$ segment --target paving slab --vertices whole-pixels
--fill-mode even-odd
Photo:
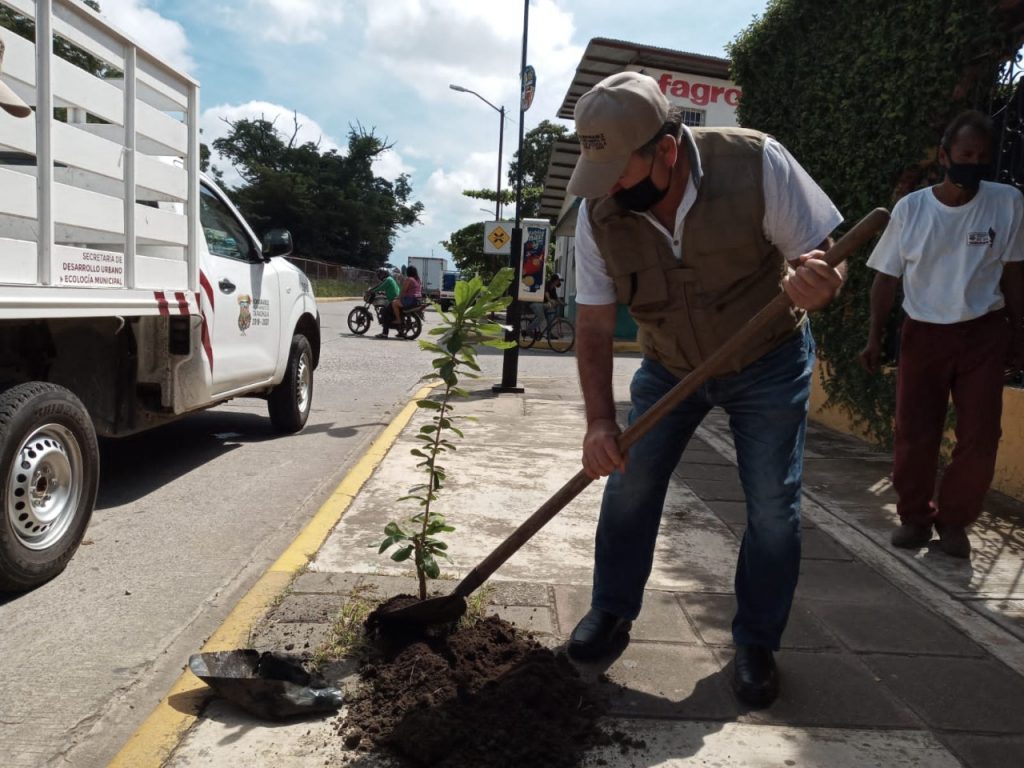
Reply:
[[[755,725],[731,722],[652,722],[640,720],[617,720],[614,728],[643,743],[642,749],[623,753],[615,746],[588,753],[587,765],[642,768],[961,768],[959,761],[929,732],[913,730],[884,730],[809,728]]]
[[[927,724],[936,728],[959,731],[1024,734],[1024,679],[1001,664],[991,660],[933,657],[879,656],[860,657],[894,693],[913,707]],[[974,695],[964,695],[968,691]]]
[[[841,653],[783,650],[776,654],[780,683],[779,697],[769,709],[748,711],[741,716],[744,721],[782,725],[840,727],[923,728],[923,723],[908,706],[891,693],[872,672],[855,657]],[[718,648],[715,652],[723,662],[728,659],[727,675],[734,674],[730,652]]]
[[[341,595],[327,594],[294,594],[289,594],[274,608],[270,611],[267,617],[268,621],[279,623],[332,623],[346,600]]]
[[[797,599],[816,600],[827,600],[868,605],[889,602],[894,603],[906,600],[900,591],[889,582],[858,561],[850,562],[818,560],[805,560],[801,563],[799,580],[796,593]]]
[[[491,615],[497,615],[506,621],[512,624],[524,633],[534,634],[555,635],[554,619],[551,611],[548,607],[532,606],[501,606],[489,605],[486,612]]]
[[[309,623],[265,621],[258,625],[250,635],[249,646],[260,651],[274,651],[301,654],[311,654],[330,637],[331,623]]]
[[[1024,764],[1024,737],[1012,736],[987,736],[956,734],[949,734],[944,737],[968,768],[1009,768]]]
[[[738,705],[729,688],[728,679],[722,671],[722,664],[710,650],[698,647],[652,643],[631,642],[610,666],[578,664],[582,677],[593,680],[603,670],[605,682],[600,685],[600,690],[608,695],[610,716],[651,717],[670,719],[717,720],[734,719],[738,714]]]
[[[292,584],[291,593],[349,595],[356,586],[361,576],[357,574],[338,572],[328,572],[324,573],[312,572],[307,572],[299,575]]]
[[[688,593],[677,596],[703,643],[715,646],[733,646],[731,625],[736,609],[735,595],[717,595]],[[792,607],[790,618],[782,638],[782,648],[835,649],[839,646],[834,637],[827,633],[805,605],[798,602]]]
[[[939,616],[902,598],[898,605],[875,604],[870,606],[819,601],[808,601],[809,608],[848,648],[859,653],[873,653],[939,655],[970,657],[983,657],[988,655],[979,645],[951,626]]]
[[[640,615],[633,624],[630,635],[632,641],[646,641],[697,645],[700,641],[685,615],[674,594],[658,592],[647,590],[644,596],[644,602]],[[587,588],[555,587],[556,607],[561,634],[567,638],[578,621],[590,608],[591,590]]]

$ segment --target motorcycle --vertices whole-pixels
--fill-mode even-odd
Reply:
[[[382,313],[390,302],[384,292],[380,291],[374,292],[370,289],[366,291],[363,296],[364,304],[353,309],[349,314],[347,320],[348,326],[352,333],[359,335],[365,334],[370,328],[375,316],[377,321],[383,328]],[[396,327],[392,324],[398,338],[410,340],[416,339],[422,333],[422,319],[426,303],[421,300],[415,307],[403,309],[400,327]]]

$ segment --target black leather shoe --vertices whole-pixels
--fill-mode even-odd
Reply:
[[[631,621],[623,619],[603,610],[592,608],[579,622],[571,634],[567,649],[568,655],[574,659],[582,661],[593,661],[622,649],[628,642],[628,634],[631,628]]]
[[[769,707],[778,695],[778,677],[772,651],[768,647],[752,645],[737,645],[734,664],[733,688],[738,698],[752,709]]]

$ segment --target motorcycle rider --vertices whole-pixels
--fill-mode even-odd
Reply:
[[[380,318],[382,325],[382,332],[377,334],[376,338],[388,338],[391,325],[394,319],[392,311],[392,302],[399,296],[400,290],[398,283],[386,269],[382,267],[376,271],[377,277],[381,282],[370,290],[371,295],[383,290],[387,298],[387,304],[381,308]]]

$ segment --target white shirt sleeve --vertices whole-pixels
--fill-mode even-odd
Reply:
[[[891,277],[899,277],[903,275],[905,266],[901,247],[903,224],[905,216],[906,206],[903,197],[894,207],[891,213],[890,220],[866,263],[868,267]]]
[[[765,204],[764,228],[767,239],[775,245],[786,259],[791,261],[821,244],[843,220],[842,215],[824,192],[788,151],[777,141],[770,137],[765,142],[763,164]]]
[[[1012,197],[1014,214],[1013,219],[1016,225],[1008,246],[1004,254],[1003,262],[1020,261],[1024,260],[1024,197],[1019,190]]]
[[[576,303],[587,305],[604,305],[616,303],[616,294],[613,279],[608,275],[605,264],[594,239],[587,209],[587,202],[584,198],[580,203],[577,219],[575,237],[575,259]]]

